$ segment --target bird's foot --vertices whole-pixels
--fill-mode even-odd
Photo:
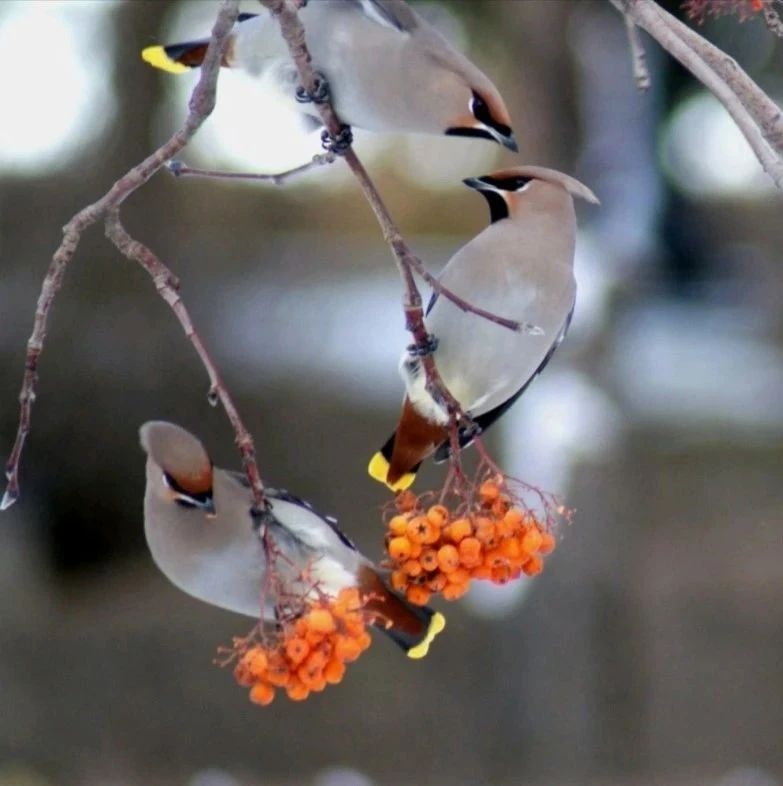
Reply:
[[[433,354],[438,349],[439,341],[436,336],[429,334],[425,342],[411,344],[407,346],[407,351],[410,356],[420,358]]]
[[[259,508],[254,506],[250,510],[250,514],[252,519],[254,531],[258,534],[263,536],[267,526],[273,524],[276,520],[272,511],[271,505],[266,504]]]
[[[305,104],[306,103],[325,104],[330,98],[330,89],[328,81],[324,75],[319,72],[315,72],[314,77],[314,87],[312,91],[308,91],[305,87],[300,85],[296,90],[295,95],[297,102]]]
[[[469,419],[466,424],[460,427],[460,443],[464,446],[471,444],[482,432],[481,427],[472,420]]]
[[[328,130],[324,130],[321,135],[322,146],[324,150],[336,155],[344,155],[350,148],[353,142],[353,135],[351,127],[347,125],[342,125],[340,130],[336,135],[332,135]]]

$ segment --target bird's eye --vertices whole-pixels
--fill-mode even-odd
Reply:
[[[473,92],[470,106],[473,116],[481,123],[487,127],[493,129],[499,134],[504,137],[510,137],[512,132],[510,127],[500,122],[493,117],[488,104],[478,93]]]
[[[180,486],[175,480],[169,473],[164,471],[163,474],[163,482],[166,487],[171,490],[178,493],[182,493],[184,491]]]

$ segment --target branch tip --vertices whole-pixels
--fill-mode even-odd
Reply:
[[[14,489],[12,485],[13,481],[13,477],[8,477],[9,484],[3,495],[2,500],[0,500],[0,512],[7,510],[18,500],[18,491]]]

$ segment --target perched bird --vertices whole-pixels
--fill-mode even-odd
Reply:
[[[573,198],[578,197],[597,204],[595,195],[576,179],[554,170],[533,166],[522,166],[463,181],[468,186],[480,192],[489,201],[491,224],[453,256],[438,278],[445,287],[473,305],[497,315],[537,326],[533,334],[517,333],[460,309],[442,295],[434,294],[427,309],[426,325],[434,340],[434,359],[442,380],[475,426],[460,433],[460,446],[465,446],[508,410],[552,356],[566,334],[574,308],[576,285],[573,273],[576,226]],[[400,369],[407,388],[397,429],[369,464],[369,475],[396,491],[410,485],[421,462],[435,452],[437,461],[449,456],[447,411],[425,390],[425,377],[420,357],[409,351],[403,354]]]
[[[194,435],[171,423],[153,420],[140,428],[141,445],[148,454],[144,508],[146,538],[155,563],[171,582],[191,596],[228,610],[274,623],[276,598],[266,598],[262,614],[262,587],[269,568],[257,522],[251,514],[253,498],[244,476],[214,467],[203,445]],[[432,640],[446,625],[443,616],[426,607],[415,607],[389,589],[382,573],[339,530],[334,519],[319,515],[305,502],[282,490],[265,490],[272,508],[264,523],[278,553],[273,566],[286,594],[295,598],[320,597],[320,593],[335,597],[345,587],[356,587],[370,596],[365,608],[376,616],[376,626],[383,630],[413,658],[424,657]]]
[[[516,152],[517,148],[506,106],[492,81],[402,0],[311,0],[299,13],[307,33],[307,42],[316,71],[325,77],[336,113],[347,124],[371,131],[427,133],[482,137],[495,141]],[[245,71],[294,99],[299,83],[298,73],[275,21],[268,14],[240,14],[221,65]],[[147,47],[142,53],[143,59],[154,66],[176,74],[201,65],[207,48],[208,38],[179,44]],[[300,91],[297,106],[320,126],[321,121],[316,109]],[[315,101],[324,99],[326,93],[312,97]]]

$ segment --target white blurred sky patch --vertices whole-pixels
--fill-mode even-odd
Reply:
[[[661,160],[668,176],[678,189],[696,197],[733,197],[760,198],[774,193],[774,186],[762,168],[740,130],[717,99],[705,90],[683,101],[673,112],[663,129],[660,145]]]
[[[111,34],[110,16],[117,4],[117,0],[105,0],[99,3],[76,0],[4,0],[0,5],[0,72],[6,76],[0,83],[0,101],[5,109],[0,127],[0,170],[22,174],[64,168],[72,163],[73,156],[98,141],[113,120],[115,109],[112,80],[111,57],[114,43]]]
[[[627,421],[618,406],[583,374],[568,368],[549,369],[535,381],[521,399],[504,417],[497,427],[502,436],[500,464],[510,476],[524,479],[528,483],[566,499],[572,471],[578,462],[602,460],[608,461],[620,447]],[[516,615],[536,583],[530,580],[522,580],[498,587],[482,582],[474,582],[464,602],[467,609],[476,616],[489,619],[500,619]]]
[[[223,314],[217,335],[221,353],[233,364],[247,365],[247,373],[255,375],[259,382],[282,378],[305,380],[346,400],[389,406],[402,401],[403,385],[397,371],[400,354],[408,342],[399,298],[392,294],[400,288],[396,271],[391,267],[387,275],[320,283],[314,286],[293,288],[286,284],[254,286],[252,279],[232,285],[227,293],[218,295],[217,302],[232,302],[232,308]],[[261,331],[266,335],[259,341]]]
[[[217,107],[183,155],[191,166],[262,173],[276,173],[302,165],[322,150],[319,131],[311,132],[302,121],[301,114],[274,90],[271,84],[224,68],[219,79]],[[385,162],[391,165],[397,175],[419,187],[434,189],[454,188],[462,178],[486,173],[494,169],[501,152],[499,146],[474,140],[420,135],[396,135],[374,134],[354,129],[357,151],[366,163]],[[214,20],[214,10],[210,4],[196,1],[176,6],[162,34],[164,42],[188,41],[207,35]],[[194,73],[175,76],[162,74],[168,86],[168,98],[158,117],[156,139],[163,141],[180,123],[198,74]],[[457,47],[464,48],[467,42],[461,20],[450,11],[447,4],[427,3],[420,10],[438,26]],[[330,190],[342,188],[353,183],[352,174],[343,166],[333,166],[298,177],[289,187],[315,186]],[[257,13],[259,9],[255,4],[244,4],[242,10]]]
[[[369,776],[351,767],[343,766],[333,766],[325,768],[317,773],[313,780],[313,786],[373,786],[374,782]]]
[[[484,581],[473,581],[469,592],[462,601],[465,609],[474,616],[485,619],[502,619],[516,615],[519,610],[526,600],[532,585],[530,579],[521,578],[503,585],[497,585]]]
[[[710,439],[763,438],[779,439],[783,429],[783,353],[773,344],[762,339],[756,331],[758,321],[754,312],[738,307],[731,308],[658,301],[641,306],[628,313],[618,327],[610,369],[619,393],[629,411],[639,420],[676,427],[679,439],[698,439],[700,435]]]
[[[196,772],[188,781],[187,786],[242,786],[239,780],[229,773],[223,770],[216,768],[208,768]]]

